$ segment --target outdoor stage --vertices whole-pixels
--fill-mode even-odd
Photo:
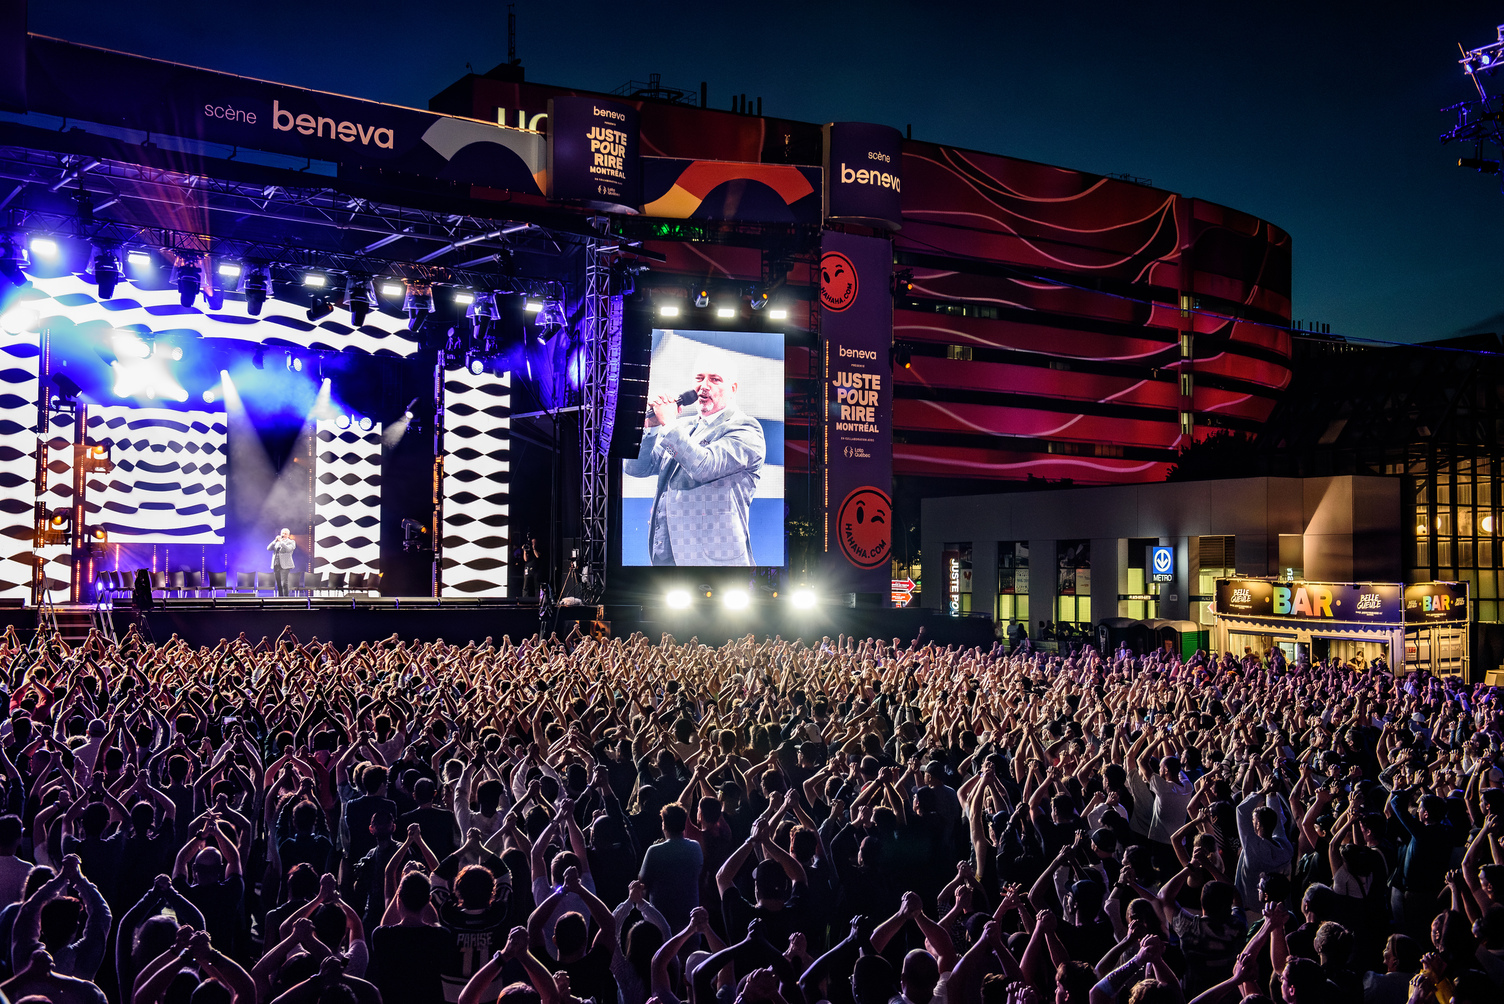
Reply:
[[[542,622],[548,631],[567,637],[576,621],[587,632],[598,607],[564,607],[543,623],[536,604],[419,597],[324,598],[224,597],[212,599],[166,599],[144,616],[153,640],[160,644],[176,635],[193,646],[209,646],[244,633],[251,641],[276,638],[287,627],[304,643],[316,638],[342,647],[397,636],[414,640],[441,639],[459,645],[510,636],[514,642],[537,635]],[[625,637],[640,631],[656,644],[665,632],[682,642],[694,638],[709,645],[745,636],[798,638],[811,645],[840,636],[896,638],[905,643],[918,638],[939,644],[990,647],[993,640],[990,620],[942,617],[922,610],[832,607],[803,612],[772,605],[728,615],[716,610],[668,611],[633,605],[609,605],[604,620],[614,637]],[[96,609],[88,606],[56,607],[62,637],[77,641],[87,632]],[[0,629],[12,623],[27,640],[36,629],[36,608],[0,608]],[[128,605],[105,610],[118,638],[128,630],[135,617]]]

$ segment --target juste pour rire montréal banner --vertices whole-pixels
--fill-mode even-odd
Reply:
[[[893,311],[891,290],[892,246],[887,239],[827,231],[822,240],[820,297],[823,352],[821,363],[825,391],[824,454],[824,572],[829,590],[890,595],[892,527],[892,376],[891,353]]]

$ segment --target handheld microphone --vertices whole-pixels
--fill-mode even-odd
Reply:
[[[698,392],[694,389],[683,391],[674,401],[678,406],[683,407],[693,404],[698,399]],[[646,410],[651,412],[651,406]]]

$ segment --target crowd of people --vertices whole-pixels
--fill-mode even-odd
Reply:
[[[725,645],[579,637],[460,645],[392,639],[343,649],[293,636],[225,641],[210,649],[92,636],[76,649],[6,633],[1,638],[0,992],[9,1003],[316,1004],[648,1004],[1045,1004],[1482,1004],[1504,1000],[1504,696],[1488,687],[1344,664],[1288,665],[1281,657],[1008,652],[839,637],[815,643],[746,639]]]

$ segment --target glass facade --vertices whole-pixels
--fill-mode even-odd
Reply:
[[[1411,539],[1406,578],[1408,582],[1435,581],[1468,581],[1473,599],[1473,619],[1484,622],[1501,621],[1499,595],[1500,462],[1491,457],[1454,457],[1439,461],[1428,471],[1409,474],[1405,479],[1405,496],[1410,517],[1405,521]]]
[[[1027,542],[1004,541],[998,543],[997,578],[997,594],[994,615],[996,621],[1006,623],[1020,622],[1027,627],[1029,623],[1029,546]]]

